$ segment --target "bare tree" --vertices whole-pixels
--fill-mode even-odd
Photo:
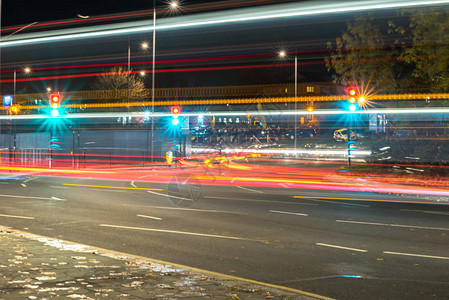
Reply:
[[[97,81],[93,84],[93,88],[97,90],[112,90],[116,91],[121,90],[128,90],[128,79],[129,81],[129,90],[131,95],[137,95],[141,93],[145,89],[145,85],[143,80],[137,74],[132,74],[132,69],[128,77],[128,72],[124,67],[118,66],[120,67],[112,67],[111,71],[97,78]]]

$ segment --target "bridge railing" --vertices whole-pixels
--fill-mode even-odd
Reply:
[[[169,88],[159,88],[155,89],[155,100],[159,101],[170,100],[200,99],[211,98],[215,99],[236,98],[282,97],[290,97],[294,95],[294,84],[290,83],[284,84],[258,85],[234,86],[191,87]],[[118,100],[128,100],[128,89],[120,89],[118,90],[101,90],[73,91],[61,92],[61,97],[63,101],[74,101],[93,100],[101,102],[103,100],[111,101]],[[14,102],[21,105],[30,105],[37,104],[39,100],[44,101],[48,98],[48,93],[35,93],[31,94],[16,94]],[[147,100],[152,98],[152,89],[131,89],[129,92],[129,100],[135,101],[138,100]],[[317,87],[312,90],[315,91],[306,95],[314,96],[323,95],[321,86],[326,85],[322,83],[316,84],[300,84],[298,91],[300,95],[306,93],[307,87],[313,85]],[[326,89],[329,90],[329,84]]]

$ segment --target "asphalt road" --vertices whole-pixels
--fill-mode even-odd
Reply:
[[[45,177],[11,178],[9,173],[9,179],[0,180],[0,224],[42,235],[114,250],[299,289],[339,299],[449,299],[449,206],[371,201],[365,199],[380,200],[397,199],[401,196],[348,192],[229,186],[206,186],[190,179],[191,186],[177,185],[175,179],[169,184],[143,182]]]

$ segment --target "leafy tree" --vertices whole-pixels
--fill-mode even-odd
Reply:
[[[336,38],[335,43],[329,42],[328,47],[332,52],[325,60],[328,71],[332,73],[334,82],[343,85],[357,85],[362,91],[367,92],[374,88],[378,92],[381,90],[390,90],[396,88],[397,83],[393,65],[397,64],[396,57],[397,53],[394,49],[393,45],[387,45],[385,36],[382,32],[379,26],[375,25],[371,17],[358,16],[353,23],[347,23],[347,29],[341,36]]]
[[[123,68],[124,67],[118,66],[120,67],[113,67],[110,72],[97,78],[97,81],[94,83],[93,88],[99,90],[112,90],[116,91],[121,90],[128,90],[128,71]],[[134,93],[142,91],[145,87],[143,80],[135,74],[129,74],[129,87],[130,93]]]
[[[406,32],[411,35],[412,45],[406,48],[403,53],[402,57],[413,69],[412,73],[413,78],[424,91],[437,92],[449,92],[449,8],[445,6],[422,9],[423,8],[405,11],[410,14],[410,22]]]

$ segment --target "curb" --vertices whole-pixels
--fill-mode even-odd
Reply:
[[[239,291],[243,292],[247,291],[256,292],[260,294],[270,295],[268,298],[272,296],[292,298],[301,297],[298,299],[310,299],[333,300],[331,298],[308,292],[296,289],[263,282],[220,273],[201,269],[188,266],[150,258],[126,253],[94,246],[57,239],[47,237],[39,235],[12,229],[10,227],[0,226],[0,232],[18,237],[36,241],[43,243],[47,246],[58,248],[62,250],[93,254],[124,261],[132,261],[133,264],[140,265],[147,265],[149,264],[158,266],[163,269],[170,268],[182,269],[188,272],[204,275],[211,277],[220,285],[234,291]]]

